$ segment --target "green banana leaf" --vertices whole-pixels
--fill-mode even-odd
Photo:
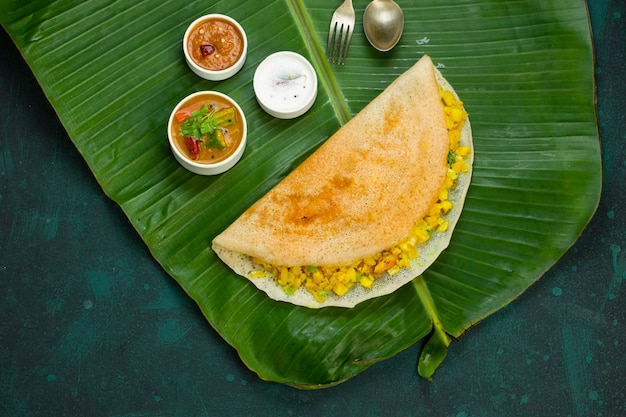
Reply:
[[[544,273],[574,243],[597,207],[601,184],[600,150],[594,104],[593,56],[586,4],[583,0],[524,1],[520,0],[398,0],[406,15],[403,38],[391,52],[379,53],[367,44],[360,21],[367,1],[356,1],[357,22],[346,66],[328,64],[324,52],[330,17],[340,0],[228,1],[193,1],[147,0],[139,2],[118,2],[107,0],[0,0],[0,20],[23,54],[72,139],[106,194],[120,205],[157,260],[197,304],[216,331],[237,350],[244,363],[262,378],[303,388],[327,387],[341,382],[429,336],[419,361],[418,373],[429,379],[440,365],[453,338],[515,299]],[[429,54],[463,99],[471,119],[475,144],[474,176],[463,213],[449,247],[426,273],[392,294],[365,302],[352,309],[330,308],[312,310],[270,300],[246,280],[235,275],[218,260],[210,248],[211,239],[280,180],[423,54]],[[249,123],[248,146],[241,163],[227,173],[214,177],[195,176],[178,165],[167,146],[166,125],[170,112],[181,98],[198,90],[218,90],[236,99],[245,112]],[[199,79],[185,66],[180,43],[186,26],[201,14],[225,13],[240,21],[250,39],[246,66],[235,76],[221,83]],[[257,104],[251,87],[255,68],[268,54],[287,49],[303,54],[314,64],[319,80],[319,93],[313,109],[296,120],[278,120],[264,113]]]

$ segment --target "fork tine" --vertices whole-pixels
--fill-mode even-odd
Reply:
[[[352,35],[353,29],[352,25],[347,25],[349,26],[343,28],[341,39],[341,50],[340,48],[338,63],[343,65],[345,63]]]
[[[341,27],[341,32],[337,34],[337,37],[340,38],[340,47],[338,53],[337,60],[338,64],[342,64],[342,59],[344,55],[346,36],[348,28],[342,24]]]
[[[329,34],[329,50],[327,53],[332,63],[335,63],[341,55],[341,51],[343,50],[343,41],[342,37],[343,31],[343,24],[338,21],[333,21],[334,24],[330,33]]]
[[[331,62],[335,63],[335,55],[337,47],[338,37],[336,33],[338,29],[338,23],[334,19],[331,22],[331,26],[329,32],[328,42],[327,47],[327,55]]]
[[[352,35],[355,22],[355,18],[354,9],[352,5],[352,0],[344,0],[342,4],[336,9],[332,16],[330,24],[326,53],[329,60],[333,63],[345,64],[346,58]]]
[[[353,31],[353,26],[349,25],[340,24],[336,21],[334,27],[331,26],[331,30],[329,31],[329,35],[327,47],[327,54],[331,62],[335,63],[336,60],[338,64],[345,64],[347,54]]]

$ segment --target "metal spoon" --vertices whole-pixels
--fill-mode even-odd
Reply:
[[[400,7],[392,0],[373,0],[365,9],[363,18],[363,22],[365,34],[368,40],[373,47],[380,51],[389,51],[396,45],[402,35],[404,20],[403,13]]]

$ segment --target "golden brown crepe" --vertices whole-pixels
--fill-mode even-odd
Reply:
[[[250,272],[260,268],[251,259],[257,258],[269,264],[284,266],[335,266],[348,265],[399,243],[425,215],[437,199],[448,170],[449,143],[438,81],[445,83],[428,56],[424,57],[399,77],[359,113],[325,142],[319,149],[214,239],[213,248],[220,258],[237,273],[248,278],[272,298],[312,307],[335,305],[350,307],[365,299],[391,292],[421,273],[422,267],[430,264],[447,245],[449,236],[429,253],[421,249],[419,263],[401,274],[381,280],[370,289],[362,289],[343,297],[332,297],[321,304],[304,292],[287,295],[272,278],[250,278]],[[455,212],[450,215],[459,217],[459,202],[455,201]],[[459,195],[462,206],[466,185]]]

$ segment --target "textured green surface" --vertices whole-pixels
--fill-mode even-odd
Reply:
[[[573,244],[594,211],[600,193],[600,154],[595,117],[591,41],[584,1],[522,2],[404,2],[406,26],[402,41],[390,55],[374,53],[361,36],[355,36],[346,67],[330,67],[321,52],[333,6],[324,1],[290,2],[216,2],[207,8],[204,3],[144,2],[129,6],[97,0],[71,2],[0,2],[2,22],[24,55],[72,139],[107,195],[119,204],[158,261],[197,303],[218,333],[237,349],[244,362],[264,379],[306,386],[337,383],[408,347],[428,334],[433,319],[450,335],[457,337],[473,324],[509,303],[545,272]],[[210,240],[332,133],[423,53],[428,53],[461,95],[472,119],[476,151],[474,181],[451,247],[423,277],[434,306],[426,311],[420,286],[407,286],[390,296],[365,303],[354,310],[329,309],[312,311],[270,301],[218,262],[209,248]],[[231,95],[242,105],[250,125],[250,143],[240,165],[216,179],[193,176],[178,166],[168,151],[164,129],[169,112],[179,99],[193,91],[213,88]],[[179,43],[186,24],[198,15],[210,11],[228,12],[242,23],[252,41],[247,62],[239,75],[218,85],[198,79],[184,66]],[[254,68],[268,53],[283,49],[295,50],[311,58],[322,84],[314,109],[295,121],[276,121],[258,109],[250,87]]]

